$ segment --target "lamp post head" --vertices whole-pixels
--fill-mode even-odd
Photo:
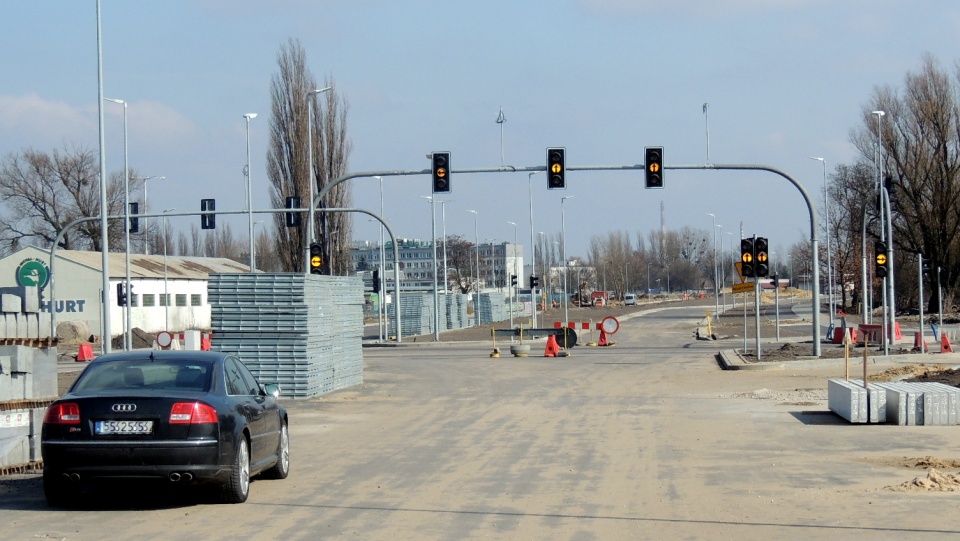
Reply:
[[[104,98],[105,101],[109,101],[115,103],[122,104],[125,108],[127,104],[125,101],[120,99],[108,98]]]
[[[809,159],[825,162],[825,159],[821,157],[818,157],[810,156]]]
[[[872,114],[875,114],[882,117],[883,116],[885,115],[885,111],[879,110],[877,111],[872,111]]]
[[[257,114],[255,113],[247,113],[249,114],[244,114],[243,117],[247,119],[249,122],[249,120],[257,117]]]

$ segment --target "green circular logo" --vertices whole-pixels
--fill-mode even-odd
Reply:
[[[49,280],[50,274],[47,265],[42,261],[34,259],[30,259],[22,262],[18,267],[16,273],[16,280],[19,286],[28,286],[45,287]]]

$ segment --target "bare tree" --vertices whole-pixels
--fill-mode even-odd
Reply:
[[[310,205],[310,167],[313,167],[315,179],[314,195],[347,171],[350,144],[346,137],[346,101],[339,98],[333,81],[327,81],[330,90],[323,94],[325,103],[318,102],[312,118],[308,118],[308,93],[318,87],[307,66],[306,55],[298,40],[292,39],[278,53],[279,72],[273,76],[271,86],[272,111],[270,148],[267,158],[267,167],[272,189],[271,197],[274,208],[283,208],[287,197],[299,197],[304,206]],[[324,254],[334,254],[333,270],[340,275],[350,271],[351,218],[343,213],[328,213],[317,212],[314,229]],[[277,257],[284,271],[301,271],[304,267],[303,255],[306,243],[306,216],[300,229],[286,228],[284,214],[274,214],[274,221],[277,232]],[[349,186],[341,185],[332,190],[321,204],[323,208],[348,207],[350,202]],[[313,165],[308,163],[308,142],[311,124],[313,136]],[[330,264],[329,258],[325,258],[324,265]]]
[[[0,197],[8,212],[0,221],[0,251],[9,253],[28,245],[47,247],[51,245],[65,226],[77,219],[100,216],[100,186],[97,153],[82,147],[65,146],[49,154],[31,149],[7,156],[0,164]],[[94,220],[79,225],[60,240],[60,248],[101,251],[100,220]],[[108,215],[119,215],[123,213],[123,173],[110,175],[107,193]],[[108,226],[108,242],[111,250],[123,250],[123,220],[111,220]],[[140,185],[135,174],[131,172],[131,191]]]
[[[474,255],[475,245],[462,237],[455,235],[450,235],[446,237],[448,279],[461,294],[465,294],[472,290],[475,284],[474,269]]]

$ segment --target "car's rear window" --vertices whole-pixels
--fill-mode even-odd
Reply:
[[[93,364],[83,373],[74,386],[73,391],[114,390],[154,389],[165,390],[208,391],[213,367],[209,361],[198,361],[187,359],[140,359],[134,360],[113,361]]]

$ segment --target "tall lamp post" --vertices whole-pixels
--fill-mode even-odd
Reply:
[[[129,175],[128,152],[127,121],[127,104],[124,100],[109,98],[103,98],[107,101],[123,105],[123,126],[124,148],[124,214],[125,266],[125,280],[126,302],[123,308],[125,313],[124,338],[124,349],[129,351],[132,347],[132,341],[131,332],[132,326],[130,284],[130,270],[129,205]]]
[[[430,201],[431,209],[432,242],[433,262],[432,268],[434,301],[434,328],[435,340],[439,343],[439,306],[438,283],[437,271],[438,263],[436,243],[435,203],[436,199],[432,196],[420,196]]]
[[[711,213],[706,214],[712,218],[713,226],[713,258],[714,274],[715,296],[715,316],[719,318],[719,292],[718,281],[717,258],[717,227],[715,214]]]
[[[304,255],[304,274],[310,274],[310,245],[314,240],[314,235],[315,207],[314,203],[315,179],[315,173],[313,161],[313,147],[312,143],[313,121],[313,104],[317,95],[328,91],[333,87],[324,87],[326,88],[312,90],[307,93],[308,119],[307,118],[308,131],[308,159],[309,177],[308,195],[309,205],[308,220],[306,240],[303,247]],[[326,238],[325,243],[330,242]]]
[[[246,183],[247,199],[248,221],[249,249],[249,272],[254,272],[255,267],[254,252],[252,198],[251,175],[250,136],[250,120],[257,117],[257,113],[249,113],[242,116],[246,121],[246,165],[244,169],[244,174]]]
[[[832,256],[829,211],[828,190],[825,160],[823,157],[815,157],[811,156],[810,159],[822,162],[823,176],[824,202],[825,237],[827,248],[827,275],[828,285],[827,289],[828,293],[829,329],[834,326],[835,313],[834,294],[833,288],[834,284],[832,260]]]
[[[511,297],[510,320],[511,328],[513,328],[514,322],[514,309],[517,298],[516,294],[519,284],[520,276],[517,270],[517,223],[510,221],[506,222],[514,226],[515,239],[514,241],[513,252],[514,264],[513,266],[514,270],[513,275],[517,276],[518,285],[513,287],[511,279]]]
[[[444,289],[445,295],[449,295],[448,273],[447,254],[447,238],[445,224],[445,204],[454,200],[440,200],[441,206],[442,241],[443,259],[442,268],[444,283]]]
[[[143,208],[139,209],[139,213],[147,213],[147,181],[152,179],[165,180],[165,176],[140,176],[135,179],[143,181]],[[144,229],[143,238],[143,247],[145,255],[150,255],[150,252],[148,238],[148,233],[149,229],[147,226],[146,218],[144,218],[143,225]]]
[[[565,217],[564,204],[566,200],[575,197],[573,196],[565,196],[561,198],[561,235],[562,237],[561,252],[564,274],[563,295],[564,293],[564,326],[569,325],[568,298],[567,284],[568,280],[567,267],[565,225]]]
[[[882,201],[886,203],[881,206],[881,212],[885,210],[887,259],[888,275],[886,279],[885,293],[887,297],[887,308],[888,318],[884,324],[889,326],[885,328],[885,344],[891,344],[893,340],[893,334],[896,320],[895,299],[895,282],[894,245],[892,221],[892,212],[890,212],[889,199],[884,183],[883,163],[882,130],[881,118],[886,114],[881,110],[871,112],[877,116],[878,152],[878,169],[879,173],[878,188]],[[889,354],[889,345],[884,352]]]
[[[257,267],[256,260],[256,256],[255,252],[256,248],[255,243],[252,247],[254,255],[253,259],[254,265],[251,269],[256,269]],[[254,228],[258,225],[263,225],[264,221],[260,220],[262,221],[258,221],[254,222]],[[253,270],[250,271],[253,272]]]
[[[162,234],[163,250],[164,272],[164,294],[165,330],[169,331],[169,304],[168,282],[167,259],[167,218],[166,214],[177,209],[174,208],[162,210],[163,217],[162,222],[163,229]]]
[[[386,281],[385,268],[384,226],[381,222],[379,226],[380,234],[380,255],[379,260],[380,276],[383,281],[381,285],[381,291],[377,293],[380,295],[378,306],[378,327],[380,334],[379,338],[382,342],[385,339],[387,332],[385,317],[386,313],[386,307],[384,301],[385,295],[381,294],[385,289],[384,285]],[[383,178],[380,176],[375,176],[379,183],[380,193],[380,216],[384,217]]]
[[[467,212],[474,214],[475,230],[475,243],[476,265],[475,291],[474,302],[475,325],[480,326],[479,317],[478,305],[479,297],[479,283],[480,277],[479,254],[479,244],[478,229],[477,225],[478,221],[478,212],[475,210],[467,210]]]
[[[533,207],[532,182],[532,176],[538,173],[539,171],[528,173],[529,216],[531,246],[531,276],[536,276],[536,251],[534,242]],[[531,292],[531,309],[532,311],[531,328],[537,328],[537,304],[536,289],[531,282],[530,286]]]

